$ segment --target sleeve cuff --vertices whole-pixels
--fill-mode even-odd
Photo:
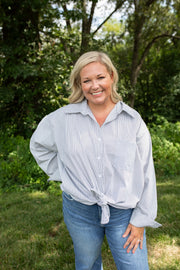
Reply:
[[[49,175],[48,182],[51,181],[57,181],[62,182],[59,172],[58,168],[52,175]]]
[[[134,210],[131,217],[130,222],[133,225],[137,227],[148,227],[157,228],[162,226],[161,224],[157,222],[152,218],[145,214],[140,214],[135,211],[137,210]]]

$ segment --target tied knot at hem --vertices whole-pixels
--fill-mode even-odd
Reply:
[[[100,193],[95,190],[96,189],[91,189],[92,193],[93,192],[97,199],[97,204],[100,206],[102,211],[101,216],[101,224],[107,224],[109,221],[110,215],[110,211],[107,198],[106,197],[103,193]]]

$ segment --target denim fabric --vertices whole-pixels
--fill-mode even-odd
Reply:
[[[71,237],[74,245],[75,259],[76,270],[103,270],[101,254],[101,247],[106,234],[106,237],[118,270],[149,270],[148,266],[146,242],[146,238],[144,233],[143,245],[143,249],[138,248],[134,255],[132,252],[128,253],[123,247],[127,239],[122,237],[129,223],[133,210],[133,209],[124,210],[115,208],[110,206],[110,220],[108,224],[101,225],[101,207],[96,204],[92,205],[86,205],[76,201],[69,195],[63,191],[63,208],[64,220]]]

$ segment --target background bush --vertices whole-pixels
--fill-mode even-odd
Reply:
[[[19,188],[23,188],[27,187],[31,189],[45,190],[49,188],[50,185],[47,181],[47,177],[43,171],[39,168],[30,152],[29,147],[29,139],[25,139],[21,136],[9,136],[8,132],[4,133],[1,132],[0,137],[0,188],[4,190],[10,190]],[[149,128],[152,137],[153,149],[153,155],[155,164],[156,172],[161,176],[170,176],[180,174],[180,122],[174,123],[170,123],[163,117],[158,116],[154,125]]]
[[[157,116],[156,123],[151,127],[150,128],[150,132],[152,137],[153,149],[153,155],[155,164],[156,172],[161,176],[170,176],[180,174],[180,165],[179,167],[180,161],[180,122],[174,123],[169,122],[163,117]]]
[[[10,136],[6,133],[1,133],[0,136],[0,188],[2,189],[9,190],[26,187],[30,187],[34,189],[44,190],[48,188],[49,185],[47,181],[47,177],[43,171],[37,165],[29,150],[29,139],[25,139],[21,136]]]

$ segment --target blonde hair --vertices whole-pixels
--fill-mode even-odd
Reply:
[[[69,102],[72,103],[76,103],[80,102],[85,98],[81,88],[80,73],[83,67],[93,62],[98,62],[106,66],[107,69],[110,75],[113,75],[113,82],[112,87],[111,98],[114,103],[116,103],[121,100],[122,100],[121,96],[117,93],[116,88],[118,81],[118,74],[116,69],[112,63],[110,59],[105,53],[96,51],[91,51],[81,55],[75,64],[70,76],[70,89],[72,92],[69,98]]]

